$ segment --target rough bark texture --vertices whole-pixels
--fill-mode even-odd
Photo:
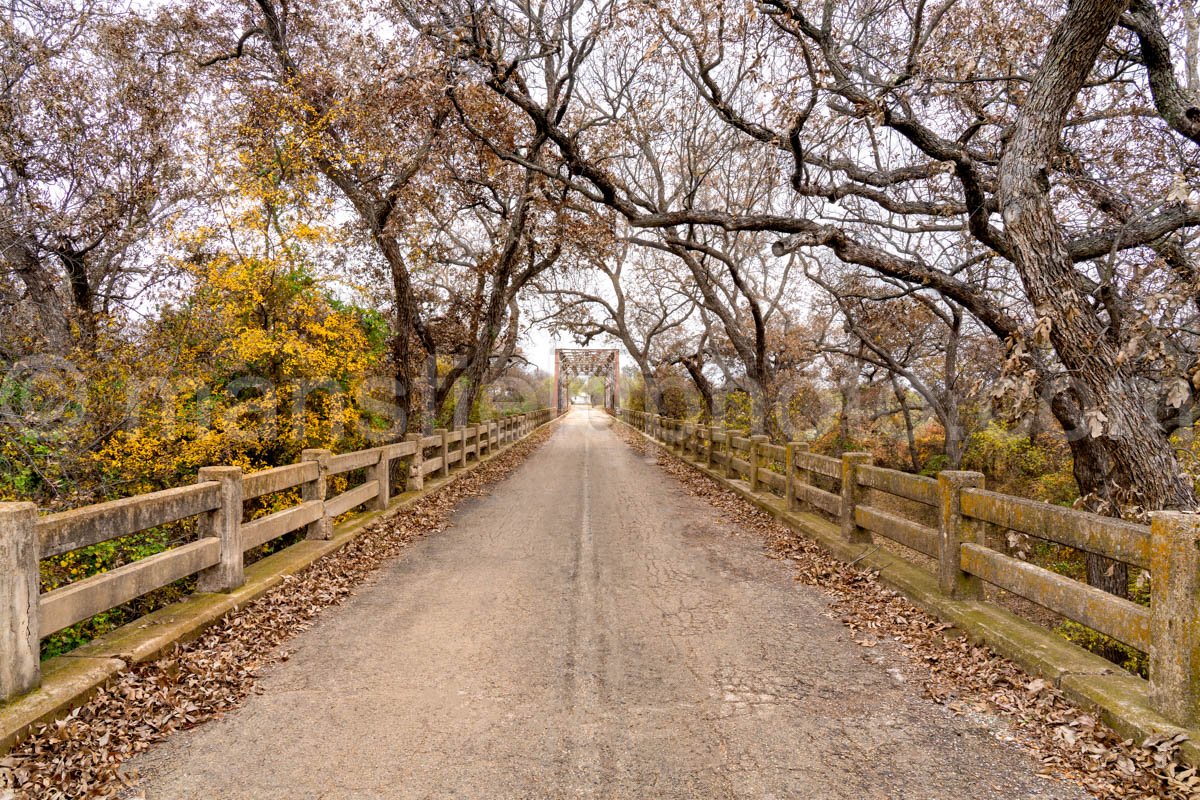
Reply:
[[[1131,506],[1152,509],[1194,507],[1195,491],[1181,476],[1173,451],[1153,412],[1154,400],[1118,360],[1119,350],[1095,309],[1088,303],[1050,197],[1049,169],[1067,113],[1092,69],[1097,55],[1127,4],[1108,0],[1083,0],[1070,5],[1053,36],[1000,162],[999,202],[1014,261],[1037,318],[1049,321],[1053,348],[1071,377],[1070,384],[1058,390],[1051,406],[1070,436],[1078,485],[1094,509],[1114,515]],[[1089,580],[1116,594],[1126,592],[1125,567],[1089,558]]]

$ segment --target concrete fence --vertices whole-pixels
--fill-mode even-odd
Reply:
[[[986,490],[981,472],[941,471],[936,479],[873,466],[868,453],[844,453],[840,459],[809,453],[805,443],[770,444],[762,437],[621,409],[617,416],[688,459],[719,472],[755,493],[777,496],[785,509],[816,512],[835,521],[845,542],[868,543],[878,534],[933,560],[940,593],[956,600],[982,600],[985,583],[1015,594],[1149,655],[1149,700],[1153,709],[1176,724],[1190,728],[1200,722],[1200,515],[1171,512],[1152,513],[1149,527]],[[1009,531],[1110,558],[1150,572],[1151,595],[1149,608],[1007,554],[1005,544]]]
[[[196,576],[198,592],[227,592],[243,585],[244,553],[288,534],[303,530],[307,539],[330,539],[335,518],[366,505],[373,510],[384,510],[398,491],[420,490],[431,473],[445,474],[524,436],[555,417],[551,408],[451,430],[435,430],[431,436],[409,435],[403,442],[337,455],[322,449],[303,450],[301,462],[245,474],[239,467],[217,466],[201,468],[194,484],[43,515],[33,503],[0,503],[0,609],[7,615],[0,623],[0,702],[36,689],[40,682],[40,639],[188,576]],[[42,594],[39,588],[39,560],[189,518],[196,518],[196,540]],[[299,490],[300,503],[250,522],[243,521],[245,501],[289,490]],[[365,474],[365,481],[330,497],[331,477],[357,471]]]

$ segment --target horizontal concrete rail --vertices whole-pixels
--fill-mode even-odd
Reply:
[[[40,634],[46,636],[161,587],[217,564],[220,552],[220,543],[217,539],[207,538],[159,553],[101,574],[84,579],[42,595],[40,599]]]
[[[934,479],[873,466],[867,453],[845,453],[840,459],[810,453],[805,443],[770,444],[761,437],[747,438],[718,426],[696,427],[689,423],[688,432],[695,446],[680,453],[755,501],[775,509],[773,493],[782,490],[784,514],[798,508],[820,512],[833,520],[840,534],[838,543],[865,558],[876,551],[864,549],[876,534],[890,539],[937,561],[933,580],[939,596],[949,601],[982,602],[982,583],[991,584],[1149,654],[1150,680],[1141,691],[1154,711],[1183,726],[1200,725],[1200,514],[1156,512],[1148,526],[986,491],[980,473],[944,471]],[[1102,555],[1151,572],[1149,608],[989,548],[996,529],[1015,531],[1082,551]],[[670,441],[681,422],[618,409],[617,416],[657,441]],[[874,504],[871,490],[938,509],[936,527]],[[817,478],[841,487],[836,494],[816,485]],[[1079,649],[1061,639],[1055,648]],[[771,463],[783,463],[781,472],[771,469]]]
[[[779,473],[766,470],[760,470],[759,475],[759,480],[768,487],[779,492],[783,492],[786,488],[787,481],[785,476]]]
[[[324,450],[304,450],[300,462],[245,474],[238,467],[204,467],[194,485],[173,488],[38,517],[32,503],[0,503],[0,610],[5,614],[0,629],[0,702],[31,691],[40,682],[39,639],[193,574],[200,592],[231,592],[244,585],[245,553],[288,534],[303,530],[308,540],[330,540],[333,519],[369,503],[371,511],[386,511],[393,493],[393,464],[400,463],[404,491],[420,490],[431,471],[447,476],[452,460],[462,465],[504,441],[516,441],[555,417],[553,410],[543,410],[424,437],[413,435],[402,442],[336,455]],[[197,540],[42,594],[38,593],[40,560],[188,518],[195,518]],[[245,501],[296,488],[301,491],[298,504],[244,523]],[[366,481],[337,495],[328,496],[331,477],[361,469],[367,471]],[[447,459],[447,439],[463,444]]]
[[[963,490],[962,512],[966,516],[1039,538],[1127,563],[1145,569],[1150,567],[1150,527],[1130,522],[979,489]]]
[[[1003,554],[980,545],[966,543],[962,546],[961,565],[963,570],[987,582],[1032,601],[1139,650],[1148,651],[1150,646],[1150,610],[1145,607],[1037,566]]]
[[[800,469],[807,470],[823,476],[840,479],[841,475],[841,461],[830,457],[804,452],[795,453],[795,466]]]
[[[380,486],[378,481],[369,481],[325,501],[326,513],[332,517],[337,517],[349,511],[375,497],[380,493]]]
[[[242,545],[243,551],[251,550],[289,533],[299,530],[321,519],[325,513],[322,502],[313,500],[277,512],[242,525]]]
[[[796,498],[834,517],[839,516],[841,511],[841,498],[837,495],[808,484],[796,483],[794,489]]]
[[[303,462],[246,474],[243,478],[243,498],[247,500],[290,489],[317,480],[319,472],[317,462]]]
[[[329,459],[327,474],[336,475],[371,466],[377,463],[382,455],[382,448],[373,448],[334,456]]]
[[[936,559],[939,555],[939,535],[937,530],[870,506],[855,506],[854,515],[856,523],[864,529],[883,536],[918,552]]]
[[[205,482],[189,486],[173,488],[47,515],[38,519],[37,526],[40,543],[40,558],[47,558],[176,521],[218,508],[221,504],[216,482]]]
[[[939,505],[937,481],[930,478],[872,466],[859,466],[857,473],[858,479],[861,485],[910,500],[932,506]]]
[[[411,456],[416,452],[417,446],[416,442],[412,441],[407,441],[383,446],[384,458],[390,460]]]

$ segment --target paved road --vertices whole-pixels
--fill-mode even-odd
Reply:
[[[461,507],[449,532],[417,542],[350,601],[292,642],[294,656],[263,674],[263,693],[226,718],[177,736],[138,761],[148,799],[552,798],[972,798],[1083,797],[1075,789],[1035,777],[1036,763],[994,737],[989,720],[957,718],[919,697],[917,687],[889,674],[886,647],[863,649],[828,615],[822,593],[795,583],[787,568],[762,556],[761,542],[721,522],[714,511],[621,442],[600,412],[575,411],[548,443],[491,495]]]

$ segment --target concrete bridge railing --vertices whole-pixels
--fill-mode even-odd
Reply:
[[[0,503],[0,702],[29,692],[40,684],[40,639],[183,578],[195,575],[199,592],[229,592],[244,584],[244,553],[292,532],[304,530],[306,539],[329,540],[335,518],[366,505],[375,510],[385,510],[396,491],[420,490],[429,474],[445,475],[510,442],[518,440],[554,417],[553,409],[542,410],[451,430],[438,429],[428,436],[410,435],[402,442],[336,455],[327,450],[303,450],[300,462],[246,474],[239,467],[219,466],[201,468],[194,484],[43,515],[33,503]],[[42,594],[40,590],[38,561],[187,518],[196,518],[197,532],[194,541]],[[244,501],[298,488],[301,502],[264,517],[243,522]],[[366,479],[344,491],[330,497],[331,477],[359,471]]]
[[[1200,515],[1171,512],[1154,513],[1148,526],[988,491],[981,472],[943,471],[935,479],[872,466],[870,453],[846,453],[839,459],[811,453],[805,443],[769,444],[764,436],[745,436],[739,432],[620,409],[618,417],[686,457],[744,486],[752,493],[777,496],[783,509],[815,511],[835,521],[845,543],[869,543],[876,534],[925,556],[935,564],[938,591],[947,598],[982,602],[985,583],[1022,597],[1149,655],[1148,698],[1152,709],[1179,726],[1194,727],[1200,720]],[[1150,572],[1149,607],[1105,592],[1008,554],[1005,544],[1010,531],[1116,560]]]

